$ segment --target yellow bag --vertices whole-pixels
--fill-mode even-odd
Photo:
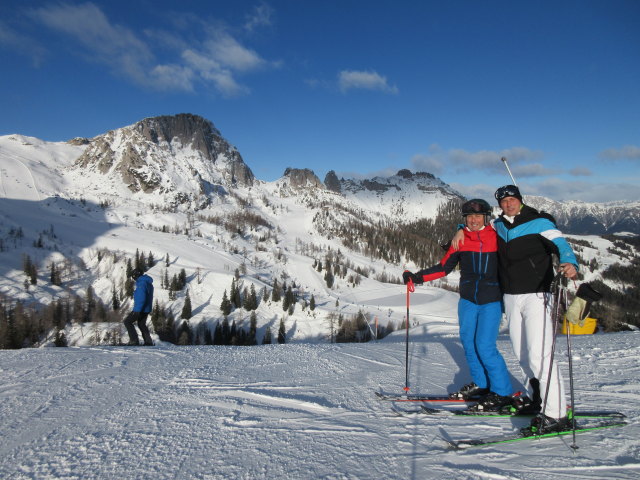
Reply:
[[[567,331],[567,325],[571,326],[570,327],[570,332],[572,335],[591,334],[595,333],[597,326],[597,321],[595,318],[587,317],[584,320],[584,325],[582,326],[572,324],[566,321],[566,316],[563,321],[563,326],[562,333],[566,335]]]

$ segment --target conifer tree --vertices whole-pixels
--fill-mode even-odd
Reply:
[[[252,283],[250,287],[249,296],[249,302],[250,310],[255,311],[258,307],[258,302],[255,290],[255,287],[253,283]]]
[[[252,311],[250,317],[250,323],[249,332],[245,344],[248,345],[256,345],[257,343],[256,337],[257,325],[257,316],[255,311]]]
[[[96,306],[96,300],[95,293],[93,288],[90,284],[87,288],[85,302],[85,309],[84,322],[88,322],[92,321]]]
[[[313,311],[314,311],[316,307],[316,303],[314,295],[312,294],[309,305],[310,310]]]
[[[334,283],[334,276],[330,269],[326,269],[326,273],[325,274],[324,279],[326,283],[328,288],[332,288]]]
[[[177,290],[181,290],[184,289],[187,283],[187,277],[186,272],[184,268],[183,267],[180,271],[178,279],[179,281],[178,286],[179,284],[179,289]]]
[[[112,285],[112,307],[114,311],[115,311],[119,310],[120,306],[120,300],[118,296],[116,290],[115,285],[116,284]]]
[[[124,289],[124,290],[126,298],[133,298],[133,296],[135,288],[135,283],[131,277],[130,276],[125,280]]]
[[[279,344],[283,344],[286,343],[286,331],[285,327],[284,318],[281,318],[279,328],[278,334],[278,338],[277,340]]]
[[[223,317],[222,328],[222,333],[221,337],[223,346],[224,345],[228,345],[230,342],[230,329],[229,322],[227,317]]]
[[[186,346],[192,344],[192,334],[190,326],[188,321],[184,321],[181,325],[178,332],[178,345]]]
[[[52,285],[60,286],[62,282],[61,281],[61,277],[60,272],[55,262],[51,262],[50,273],[50,281]]]
[[[279,302],[281,299],[280,287],[279,287],[277,279],[274,279],[274,281],[271,298],[273,302]]]
[[[191,301],[189,293],[187,289],[184,305],[181,314],[181,319],[185,319],[187,320],[191,318],[192,314],[192,310]]]
[[[221,311],[226,318],[231,312],[232,310],[232,305],[227,295],[227,291],[225,289],[220,307]]]
[[[271,329],[268,325],[265,330],[265,333],[263,337],[262,344],[264,345],[268,345],[272,343],[272,338]]]

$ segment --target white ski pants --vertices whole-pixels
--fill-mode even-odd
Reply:
[[[525,376],[525,384],[530,389],[528,379],[537,378],[540,383],[540,392],[545,415],[558,419],[566,415],[566,405],[564,385],[561,373],[555,360],[550,366],[554,333],[554,328],[552,320],[552,295],[548,293],[530,293],[514,295],[508,293],[503,296],[505,311],[508,321],[510,337],[513,349]],[[548,397],[545,398],[548,386]],[[551,375],[548,374],[551,366]]]

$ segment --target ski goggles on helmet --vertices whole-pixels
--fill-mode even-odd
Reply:
[[[495,193],[495,197],[498,203],[503,199],[507,197],[513,197],[518,199],[521,201],[523,200],[518,187],[514,185],[507,185],[501,187],[497,189]]]

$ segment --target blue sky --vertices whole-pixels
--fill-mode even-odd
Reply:
[[[251,1],[167,1],[161,0],[65,1],[1,0],[0,13],[0,135],[18,133],[56,142],[79,136],[92,137],[151,116],[190,112],[209,119],[239,151],[259,179],[271,181],[281,176],[287,167],[311,168],[322,180],[329,169],[341,176],[362,177],[391,174],[402,168],[433,173],[465,194],[490,199],[495,188],[511,181],[499,157],[505,156],[523,192],[561,200],[608,201],[640,199],[640,2],[635,0],[528,1],[299,1],[291,0]]]

